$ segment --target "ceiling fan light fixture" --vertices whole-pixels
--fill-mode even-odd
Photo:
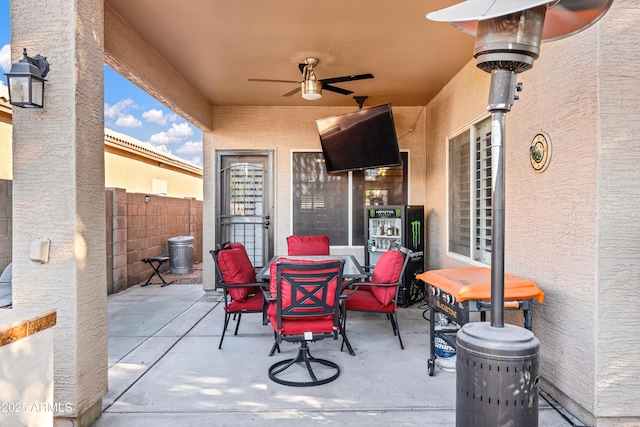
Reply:
[[[322,96],[322,82],[315,80],[306,80],[301,83],[302,97],[307,100],[311,100],[311,101],[320,99]]]

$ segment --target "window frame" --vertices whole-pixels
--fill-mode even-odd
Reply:
[[[491,130],[491,114],[484,114],[446,136],[446,255],[452,258],[460,260],[475,266],[491,266],[491,246],[487,250],[479,249],[476,240],[480,237],[478,231],[479,227],[475,222],[479,219],[475,212],[483,207],[478,205],[481,198],[477,196],[476,175],[476,165],[477,161],[476,140],[478,136],[478,131],[485,126]],[[468,172],[469,182],[469,210],[468,214],[469,220],[469,256],[453,251],[451,247],[451,237],[453,224],[451,220],[452,208],[451,188],[453,184],[451,165],[451,145],[455,138],[469,131],[469,168]],[[489,223],[493,220],[493,213],[491,208]],[[488,149],[491,156],[490,133]],[[491,182],[491,176],[482,178]],[[480,220],[488,220],[486,216]],[[493,173],[492,166],[489,170]]]
[[[293,149],[290,151],[289,184],[290,193],[289,198],[289,235],[293,234],[294,218],[294,172],[294,155],[297,153],[322,153],[322,149]],[[364,245],[353,245],[353,214],[352,216],[354,200],[353,191],[349,191],[348,198],[348,215],[347,219],[348,223],[348,245],[337,245],[331,244],[331,247],[342,249],[351,249],[364,248]],[[410,187],[410,166],[410,150],[400,148],[400,154],[406,153],[407,162],[403,185],[403,191],[406,192],[405,196],[406,204],[410,204]],[[353,190],[353,171],[348,171],[348,187]]]

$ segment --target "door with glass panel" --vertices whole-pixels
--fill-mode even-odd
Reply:
[[[260,268],[267,264],[274,251],[272,226],[273,222],[272,214],[273,210],[272,205],[273,183],[272,175],[273,165],[273,155],[272,151],[248,152],[241,152],[219,151],[216,157],[216,171],[217,175],[216,194],[216,244],[222,244],[226,242],[239,242],[244,245],[255,268]]]

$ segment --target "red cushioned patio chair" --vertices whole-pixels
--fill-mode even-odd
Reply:
[[[288,255],[292,256],[315,255],[330,255],[330,240],[328,236],[320,235],[293,235],[287,237]]]
[[[309,343],[326,338],[337,339],[342,330],[339,313],[339,301],[344,264],[344,260],[312,261],[299,261],[279,259],[271,266],[270,293],[267,312],[269,320],[275,332],[275,341],[270,356],[283,341],[292,342],[300,344],[296,357],[274,363],[268,370],[268,375],[271,380],[280,384],[299,387],[321,385],[335,380],[340,375],[340,368],[335,362],[313,357],[309,351]],[[298,369],[303,365],[306,369]]]
[[[257,282],[255,270],[252,264],[244,246],[240,243],[225,243],[221,248],[210,251],[214,260],[218,285],[222,287],[224,292],[224,305],[225,316],[223,329],[218,348],[221,349],[227,328],[232,314],[236,319],[236,325],[234,335],[237,335],[243,313],[263,313],[263,324],[266,320],[266,303],[262,290],[263,283]]]
[[[397,303],[399,290],[412,251],[403,247],[391,249],[383,253],[375,265],[370,277],[361,282],[357,282],[350,286],[343,294],[342,304],[344,305],[343,324],[343,329],[346,330],[347,311],[362,311],[386,314],[391,323],[394,334],[398,337],[401,348],[404,349],[398,325],[397,312],[399,308]]]

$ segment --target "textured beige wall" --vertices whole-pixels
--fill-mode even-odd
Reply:
[[[600,31],[596,69],[599,94],[596,106],[600,121],[594,130],[599,136],[598,152],[597,249],[598,258],[596,267],[597,281],[596,295],[597,307],[595,331],[598,348],[595,361],[595,411],[598,416],[613,417],[619,414],[633,415],[640,426],[640,362],[638,356],[640,337],[638,332],[640,297],[638,290],[640,274],[640,166],[640,84],[638,79],[640,66],[640,4],[634,0],[616,0]]]
[[[478,70],[473,59],[456,76],[434,99],[427,107],[426,121],[427,125],[426,134],[426,202],[425,206],[426,220],[426,260],[428,269],[441,268],[454,268],[466,265],[458,259],[446,256],[447,238],[446,228],[447,212],[447,137],[467,127],[472,123],[488,116],[486,109],[490,78],[488,74]]]
[[[58,314],[58,322],[54,334],[54,401],[71,404],[73,410],[53,416],[72,419],[78,425],[86,425],[101,412],[101,400],[107,389],[107,321],[104,187],[103,60],[103,29],[102,0],[42,0],[35,9],[30,0],[11,0],[11,25],[12,59],[18,61],[24,46],[32,56],[39,53],[47,57],[51,64],[45,95],[45,108],[38,110],[16,109],[13,113],[14,174],[13,178],[14,222],[13,249],[13,301],[15,306],[55,308]],[[38,264],[28,259],[30,242],[37,238],[51,239],[49,264]]]
[[[600,24],[570,38],[543,45],[540,57],[531,70],[518,75],[525,88],[507,118],[505,151],[506,155],[506,271],[536,280],[546,294],[546,301],[534,309],[534,332],[541,342],[540,365],[544,389],[551,391],[568,409],[591,425],[621,425],[640,421],[640,409],[634,402],[640,401],[640,367],[635,349],[640,348],[637,307],[640,302],[636,286],[640,275],[640,238],[638,198],[640,190],[638,105],[640,101],[640,86],[637,82],[637,70],[640,65],[640,30],[637,25],[640,8],[633,0],[617,0]],[[429,268],[459,267],[465,264],[446,254],[446,136],[485,114],[490,76],[476,69],[473,59],[427,107],[427,185]],[[531,140],[539,130],[548,133],[552,141],[552,160],[545,173],[536,173],[530,166],[528,151]]]
[[[126,189],[129,193],[137,193],[154,194],[153,179],[166,182],[167,187],[166,196],[180,198],[192,197],[202,201],[202,177],[197,177],[165,167],[161,167],[156,164],[147,163],[139,159],[131,158],[105,151],[105,187],[113,187]]]
[[[241,149],[246,150],[275,150],[275,171],[274,175],[275,189],[275,212],[273,218],[276,253],[286,253],[286,244],[285,237],[291,233],[291,162],[292,150],[321,150],[315,119],[353,111],[358,108],[354,104],[354,108],[342,107],[215,107],[214,112],[214,131],[204,135],[205,218],[214,218],[213,199],[213,189],[215,185],[215,172],[214,168],[215,150]],[[409,185],[409,203],[416,205],[424,204],[425,148],[424,144],[425,124],[425,114],[424,107],[393,107],[393,113],[400,149],[409,151],[410,180]],[[214,226],[205,222],[204,226],[205,244],[205,290],[208,282],[213,283],[213,264],[207,260],[212,257],[207,253],[214,245]],[[363,256],[362,246],[333,251],[352,254],[362,260]]]

